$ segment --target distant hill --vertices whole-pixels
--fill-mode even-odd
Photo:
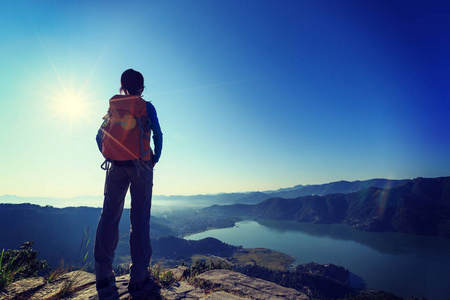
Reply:
[[[33,247],[40,252],[39,257],[48,261],[51,266],[57,266],[63,257],[66,263],[74,265],[81,262],[85,254],[88,253],[87,261],[93,262],[93,248],[97,224],[101,213],[101,208],[79,207],[56,208],[51,206],[42,206],[31,204],[0,204],[0,250],[5,249],[18,249],[24,242],[31,241],[35,242]],[[228,256],[232,253],[234,246],[227,245],[215,239],[207,239],[200,241],[188,241],[178,237],[184,234],[203,231],[208,228],[219,227],[232,227],[235,223],[234,218],[222,218],[188,210],[180,210],[162,217],[151,216],[150,228],[153,250],[155,257],[163,257],[173,259],[187,259],[194,254],[210,254]],[[116,253],[116,258],[129,255],[129,236],[130,226],[129,209],[124,209],[119,226],[120,237]],[[83,239],[90,239],[86,250],[82,244]]]
[[[0,198],[0,203],[15,204],[21,204],[26,203],[39,205],[44,206],[48,205],[59,208],[68,207],[80,206],[89,207],[96,207],[101,208],[103,204],[103,196],[79,196],[68,198],[44,197],[24,197],[13,195],[2,195]]]
[[[316,185],[298,186],[288,190],[282,190],[274,192],[270,194],[271,197],[290,198],[297,198],[303,196],[312,195],[316,195],[323,196],[323,195],[339,193],[345,194],[355,192],[372,187],[383,189],[391,188],[405,183],[411,180],[408,179],[402,180],[379,179],[371,179],[369,180],[348,182],[350,181],[341,181],[324,184]],[[241,200],[239,203],[250,203]]]
[[[79,253],[85,230],[89,229],[88,236],[90,240],[88,249],[89,253],[89,260],[92,260],[93,247],[96,229],[99,218],[101,212],[101,208],[80,207],[56,208],[49,206],[44,207],[31,204],[0,204],[0,249],[17,249],[23,242],[30,241],[35,241],[34,248],[42,253],[40,256],[54,266],[58,264],[60,259],[64,257],[67,263],[75,264],[77,257],[84,256],[84,253]],[[151,218],[151,237],[157,237],[169,235],[173,235],[175,233],[155,217]],[[121,242],[129,243],[127,235],[130,229],[129,212],[128,208],[124,210],[119,227],[121,234]]]
[[[375,187],[383,189],[397,186],[410,180],[371,179],[369,180],[348,182],[350,181],[341,181],[315,185],[297,185],[293,187],[279,189],[274,191],[258,191],[243,193],[225,193],[187,196],[179,195],[166,196],[158,195],[153,195],[153,205],[152,212],[159,211],[159,206],[174,206],[178,207],[183,206],[191,206],[204,207],[216,204],[231,204],[236,203],[251,204],[255,204],[274,197],[287,198],[295,198],[308,195],[323,195],[337,193],[348,193],[355,192],[370,187]],[[102,207],[103,201],[103,196],[80,196],[69,198],[35,197],[21,197],[13,195],[4,195],[0,197],[0,203],[7,203],[14,204],[29,203],[43,206],[48,205],[60,208],[75,206],[98,207]],[[129,194],[125,203],[125,207],[129,208]]]
[[[302,196],[294,199],[289,199],[277,197],[266,200],[258,204],[238,204],[222,206],[216,205],[204,209],[205,213],[238,216],[250,216],[260,218],[287,220],[294,220],[300,222],[325,223],[325,224],[338,223],[348,224],[358,229],[369,231],[389,231],[413,234],[440,236],[450,238],[450,177],[442,177],[440,178],[420,178],[409,180],[390,188],[369,187],[355,192],[349,193]],[[342,186],[353,186],[344,182]],[[320,188],[325,191],[330,189],[322,187]]]
[[[239,248],[222,242],[219,240],[211,237],[196,241],[194,240],[187,240],[171,236],[164,237],[160,237],[152,240],[153,256],[175,259],[179,259],[190,260],[191,256],[197,254],[206,254],[224,257],[228,257],[232,256],[233,252]]]
[[[350,193],[365,189],[369,187],[375,187],[383,189],[394,187],[409,181],[409,179],[400,180],[380,179],[371,179],[369,180],[348,182],[350,181],[341,181],[324,184],[312,185],[299,185],[289,188],[284,188],[274,191],[266,191],[262,192],[258,191],[245,193],[225,193],[210,195],[176,196],[155,196],[155,199],[167,201],[168,204],[170,200],[184,200],[189,203],[207,206],[214,204],[218,204],[220,205],[238,203],[247,204],[255,204],[274,197],[287,198],[297,198],[301,196],[312,195],[323,195],[337,193]]]

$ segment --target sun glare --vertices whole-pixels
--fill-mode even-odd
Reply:
[[[70,121],[74,121],[83,117],[87,112],[87,103],[85,99],[80,95],[72,91],[66,91],[66,92],[56,95],[52,99],[52,106],[57,116],[70,119]]]

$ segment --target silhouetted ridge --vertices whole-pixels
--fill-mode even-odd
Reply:
[[[253,193],[236,201],[240,203],[252,203],[254,204],[264,200],[275,197],[284,198],[289,198],[294,199],[302,196],[315,195],[320,195],[320,196],[339,193],[348,194],[346,193],[356,192],[370,187],[374,187],[384,189],[397,186],[409,181],[410,180],[400,180],[378,179],[369,179],[371,180],[359,181],[355,181],[351,182],[342,180],[342,181],[327,183],[328,184],[310,185],[302,186],[302,185],[287,189],[283,189],[265,194],[261,193]],[[265,195],[265,199],[263,195]]]
[[[93,246],[93,240],[101,211],[101,208],[81,207],[56,208],[51,206],[42,206],[31,204],[0,204],[0,228],[5,229],[0,231],[0,244],[2,248],[8,248],[13,249],[17,248],[25,241],[35,241],[34,248],[41,253],[42,258],[48,261],[50,265],[55,266],[59,265],[61,258],[64,258],[66,263],[75,264],[76,260],[80,255],[80,244],[86,232],[88,236],[84,237],[91,240],[88,249],[88,260],[92,260]],[[157,217],[152,217],[151,222],[151,234],[152,238],[168,235],[174,235],[172,229],[159,222]],[[123,216],[121,219],[119,227],[121,232],[128,234],[130,226],[129,209],[124,209]],[[128,241],[128,236],[122,236],[120,241]],[[14,231],[6,230],[13,227]],[[127,244],[125,248],[129,248]]]
[[[209,237],[198,241],[179,238],[172,236],[167,236],[165,237],[160,237],[152,240],[152,246],[154,255],[167,258],[182,259],[190,259],[191,256],[195,254],[207,254],[225,257],[231,256],[238,247],[232,246],[222,242],[217,239]]]
[[[287,220],[294,220],[300,222],[323,223],[327,224],[336,223],[342,223],[350,225],[358,229],[369,231],[392,231],[404,233],[450,237],[450,177],[441,177],[439,178],[418,178],[404,182],[396,187],[383,189],[371,187],[355,192],[346,194],[329,194],[322,196],[305,196],[294,199],[272,198],[256,205],[246,205],[240,204],[224,206],[213,206],[205,209],[206,212],[219,214],[249,216],[260,218]],[[384,182],[380,179],[380,184]]]

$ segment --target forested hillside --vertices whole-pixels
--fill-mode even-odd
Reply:
[[[34,241],[34,248],[40,252],[39,256],[47,261],[52,266],[57,266],[62,258],[69,264],[78,264],[87,253],[87,262],[93,262],[93,247],[98,220],[101,212],[100,208],[79,207],[57,208],[49,206],[44,207],[30,204],[0,204],[0,249],[17,249],[25,242]],[[195,252],[209,254],[208,251],[212,249],[218,254],[222,248],[221,242],[214,243],[210,246],[205,243],[188,242],[179,237],[185,234],[202,231],[215,226],[220,227],[233,226],[235,218],[223,217],[214,217],[210,215],[190,210],[179,210],[163,217],[151,217],[151,237],[155,254],[166,258],[179,257],[183,249],[187,253]],[[125,209],[119,225],[120,235],[119,244],[116,253],[116,257],[129,255],[128,236],[130,230],[129,209]],[[167,240],[158,238],[172,236],[169,240],[180,250],[175,254],[172,248],[167,248]]]
[[[239,204],[224,206],[215,205],[204,209],[205,212],[212,214],[240,216],[250,216],[260,218],[287,220],[294,220],[300,222],[322,223],[326,224],[337,223],[347,224],[359,229],[369,231],[390,231],[404,233],[450,237],[450,177],[442,177],[440,178],[419,178],[405,182],[393,188],[379,189],[381,188],[370,187],[357,192],[345,194],[329,194],[322,196],[314,195],[299,197],[295,199],[272,198],[258,204],[252,205]]]

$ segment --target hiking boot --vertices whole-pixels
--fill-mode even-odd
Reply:
[[[110,287],[115,286],[115,278],[114,274],[107,278],[106,278],[99,280],[96,281],[96,287],[97,291],[100,290],[105,289]]]
[[[129,283],[128,290],[130,294],[133,294],[138,293],[144,291],[149,291],[153,289],[154,289],[155,285],[154,283],[149,276],[144,281],[136,283]]]

